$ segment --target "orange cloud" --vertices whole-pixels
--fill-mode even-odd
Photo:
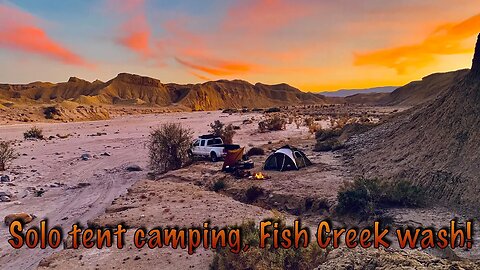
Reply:
[[[434,64],[437,60],[437,56],[442,55],[446,55],[470,53],[473,48],[471,44],[465,46],[463,43],[464,40],[473,36],[480,32],[480,13],[461,22],[445,24],[438,26],[436,30],[424,39],[421,43],[378,50],[365,53],[359,53],[355,54],[354,65],[373,65],[382,66],[395,69],[400,74],[405,74],[409,68],[419,68]]]
[[[127,20],[121,27],[121,32],[124,34],[119,39],[119,43],[133,51],[139,54],[143,57],[147,57],[152,56],[152,50],[150,46],[151,32],[144,14],[139,14]]]
[[[177,62],[189,68],[206,73],[211,75],[220,76],[226,76],[238,74],[245,73],[252,70],[253,66],[249,64],[239,62],[225,61],[217,61],[219,60],[211,61],[213,60],[208,61],[203,58],[202,62],[207,64],[198,64],[187,61],[177,58],[175,58]]]
[[[202,80],[206,81],[210,81],[211,79],[211,78],[204,76],[194,72],[190,72],[192,75]]]
[[[27,13],[12,7],[0,4],[0,47],[2,47],[41,55],[62,62],[66,64],[92,67],[94,65],[89,63],[78,55],[67,49],[50,38],[43,29],[35,25],[36,21],[34,17]]]
[[[154,54],[150,44],[151,40],[152,32],[145,13],[145,0],[129,0],[123,1],[113,0],[109,0],[106,7],[110,8],[123,17],[124,21],[119,28],[119,37],[117,40],[118,43],[127,48],[140,55],[141,57],[146,58],[152,57]]]

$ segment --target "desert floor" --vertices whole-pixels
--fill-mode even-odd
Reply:
[[[256,131],[261,114],[250,113],[229,115],[216,112],[175,113],[123,116],[109,120],[71,123],[36,123],[50,139],[42,141],[24,141],[22,133],[34,124],[16,124],[0,126],[0,138],[10,140],[17,140],[16,147],[20,155],[7,172],[13,182],[0,184],[0,190],[14,194],[12,202],[0,202],[0,217],[17,212],[33,213],[38,217],[28,226],[36,226],[40,220],[48,218],[49,224],[69,228],[74,223],[104,225],[122,222],[133,228],[161,226],[197,226],[208,220],[215,226],[238,224],[245,220],[260,220],[281,213],[289,220],[301,215],[307,226],[313,226],[320,220],[329,216],[327,207],[334,204],[337,192],[343,181],[350,181],[352,177],[339,156],[331,152],[317,153],[312,151],[314,139],[305,126],[298,128],[292,123],[283,131],[260,133]],[[150,131],[162,123],[179,122],[191,128],[197,136],[208,131],[208,125],[216,120],[240,126],[234,139],[236,143],[246,147],[261,146],[268,151],[287,143],[292,144],[304,150],[315,164],[300,171],[282,173],[278,172],[267,173],[272,177],[267,180],[239,180],[220,172],[221,162],[196,161],[192,166],[168,173],[155,180],[148,180],[148,151],[146,145]],[[121,251],[114,249],[83,249],[75,250],[27,249],[13,250],[7,242],[9,235],[6,225],[2,225],[0,232],[0,265],[6,269],[33,269],[39,267],[105,269],[135,267],[140,268],[155,265],[162,269],[208,268],[214,252],[200,248],[192,257],[185,250],[166,248],[151,250],[146,248],[138,250],[131,246]],[[464,219],[460,214],[442,209],[391,209],[396,224],[415,226],[444,226],[453,217]],[[254,203],[246,203],[241,196],[250,185],[260,185],[267,193],[264,198]],[[220,192],[210,191],[212,182],[219,179],[225,180],[228,188]],[[266,156],[254,157],[256,165],[254,171],[259,171]],[[464,256],[478,258],[478,251],[459,252]],[[305,209],[305,200],[312,199],[316,209]],[[139,165],[144,170],[133,172],[125,169],[131,165]],[[253,123],[243,124],[246,119],[254,119]],[[81,160],[84,154],[90,155],[89,160]],[[63,140],[56,135],[71,135]]]

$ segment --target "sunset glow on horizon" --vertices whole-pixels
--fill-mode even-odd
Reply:
[[[369,0],[365,1],[254,0],[170,1],[137,0],[39,1],[28,0],[8,1],[0,0],[0,83],[26,83],[34,81],[66,81],[71,75],[92,81],[96,79],[107,81],[123,71],[157,78],[164,82],[193,83],[222,79],[239,79],[270,84],[287,83],[306,91],[322,91],[383,86],[398,86],[436,72],[444,72],[470,67],[475,40],[480,30],[480,1],[427,0],[421,2],[412,0],[386,1]]]

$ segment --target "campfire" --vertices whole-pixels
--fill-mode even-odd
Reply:
[[[255,173],[255,174],[253,178],[256,180],[261,180],[266,179],[266,177],[263,173],[262,175],[262,172],[259,172]]]

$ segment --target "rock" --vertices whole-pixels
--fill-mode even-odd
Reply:
[[[0,202],[11,202],[11,198],[8,196],[4,196],[0,195]]]
[[[126,167],[126,170],[130,172],[138,171],[142,171],[143,170],[140,166],[136,165],[130,165]]]
[[[5,216],[4,221],[4,222],[7,226],[10,225],[13,221],[18,220],[19,220],[25,224],[30,223],[36,216],[32,214],[28,214],[23,212],[21,213],[16,213]]]
[[[37,197],[42,197],[43,195],[43,194],[47,191],[42,188],[39,189],[41,190],[37,190],[34,192],[34,196]]]
[[[82,160],[86,161],[90,159],[91,157],[91,155],[89,154],[82,154],[81,157]]]
[[[0,178],[0,182],[4,183],[5,182],[10,182],[10,177],[7,175],[2,175]]]
[[[86,187],[92,185],[89,183],[83,182],[81,182],[76,185],[80,188]]]
[[[10,192],[6,191],[0,191],[0,196],[6,196],[11,197],[12,195]]]
[[[105,152],[100,155],[102,156],[111,156],[111,154],[107,152]]]

